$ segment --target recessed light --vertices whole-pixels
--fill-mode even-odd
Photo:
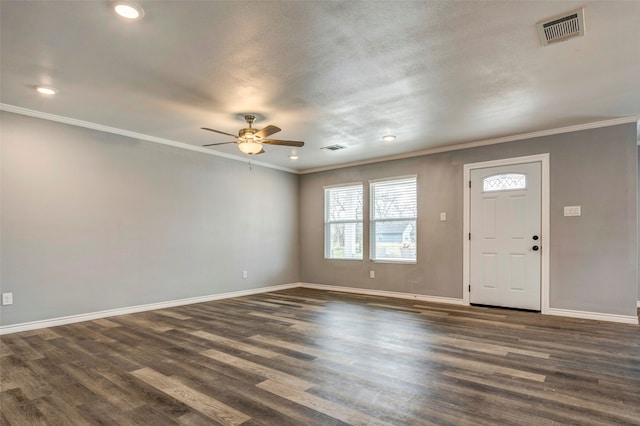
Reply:
[[[52,87],[46,86],[37,86],[36,89],[39,93],[46,95],[54,95],[58,93],[58,90]]]
[[[394,135],[389,134],[382,137],[384,138],[381,138],[385,141],[390,142],[396,139],[396,136]]]
[[[294,154],[290,154],[292,155],[289,155],[289,158],[292,160],[297,160],[299,158],[298,155]]]
[[[141,19],[144,15],[144,11],[138,4],[128,1],[116,1],[112,3],[113,10],[120,16],[129,20],[137,20]]]

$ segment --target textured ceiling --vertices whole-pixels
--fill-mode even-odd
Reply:
[[[482,140],[640,114],[640,1],[573,2],[569,1],[284,2],[140,1],[147,15],[137,22],[125,22],[113,14],[105,1],[1,1],[1,103],[198,146],[230,140],[225,136],[199,130],[203,125],[235,134],[244,124],[237,114],[254,111],[264,117],[255,127],[273,124],[284,129],[272,137],[306,141],[306,146],[298,150],[300,160],[289,160],[290,148],[270,146],[257,160],[282,167],[303,170]],[[586,36],[542,47],[535,28],[536,22],[585,6]],[[56,97],[44,97],[33,90],[36,84],[50,84],[61,91]],[[216,148],[222,153],[241,155],[234,144]],[[333,152],[319,149],[330,144],[342,144],[348,148]],[[381,137],[389,132],[398,136],[394,142],[384,142]]]

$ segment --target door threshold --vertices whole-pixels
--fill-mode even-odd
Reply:
[[[499,309],[503,309],[515,311],[529,312],[536,313],[540,313],[541,311],[539,308],[538,310],[532,309],[528,309],[509,307],[492,305],[480,304],[471,303],[470,306],[478,307],[482,307]]]

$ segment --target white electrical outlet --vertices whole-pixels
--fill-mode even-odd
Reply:
[[[581,206],[564,206],[564,216],[581,216]]]
[[[243,279],[247,279],[248,277],[248,271],[244,270],[243,272],[242,270],[242,277]]]
[[[374,279],[375,277],[375,272],[374,270],[370,270],[370,271],[369,275],[371,279]]]
[[[13,294],[11,293],[2,293],[2,305],[12,305],[13,303]]]
[[[440,215],[440,221],[446,221],[446,212],[441,212]]]

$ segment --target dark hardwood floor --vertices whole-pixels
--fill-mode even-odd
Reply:
[[[301,289],[278,292],[179,307],[1,336],[1,425],[85,425],[89,424],[154,425],[185,424],[191,425],[234,424],[253,425],[407,425],[448,424],[453,425],[640,424],[640,326],[543,316],[534,313],[478,307],[465,307]]]

